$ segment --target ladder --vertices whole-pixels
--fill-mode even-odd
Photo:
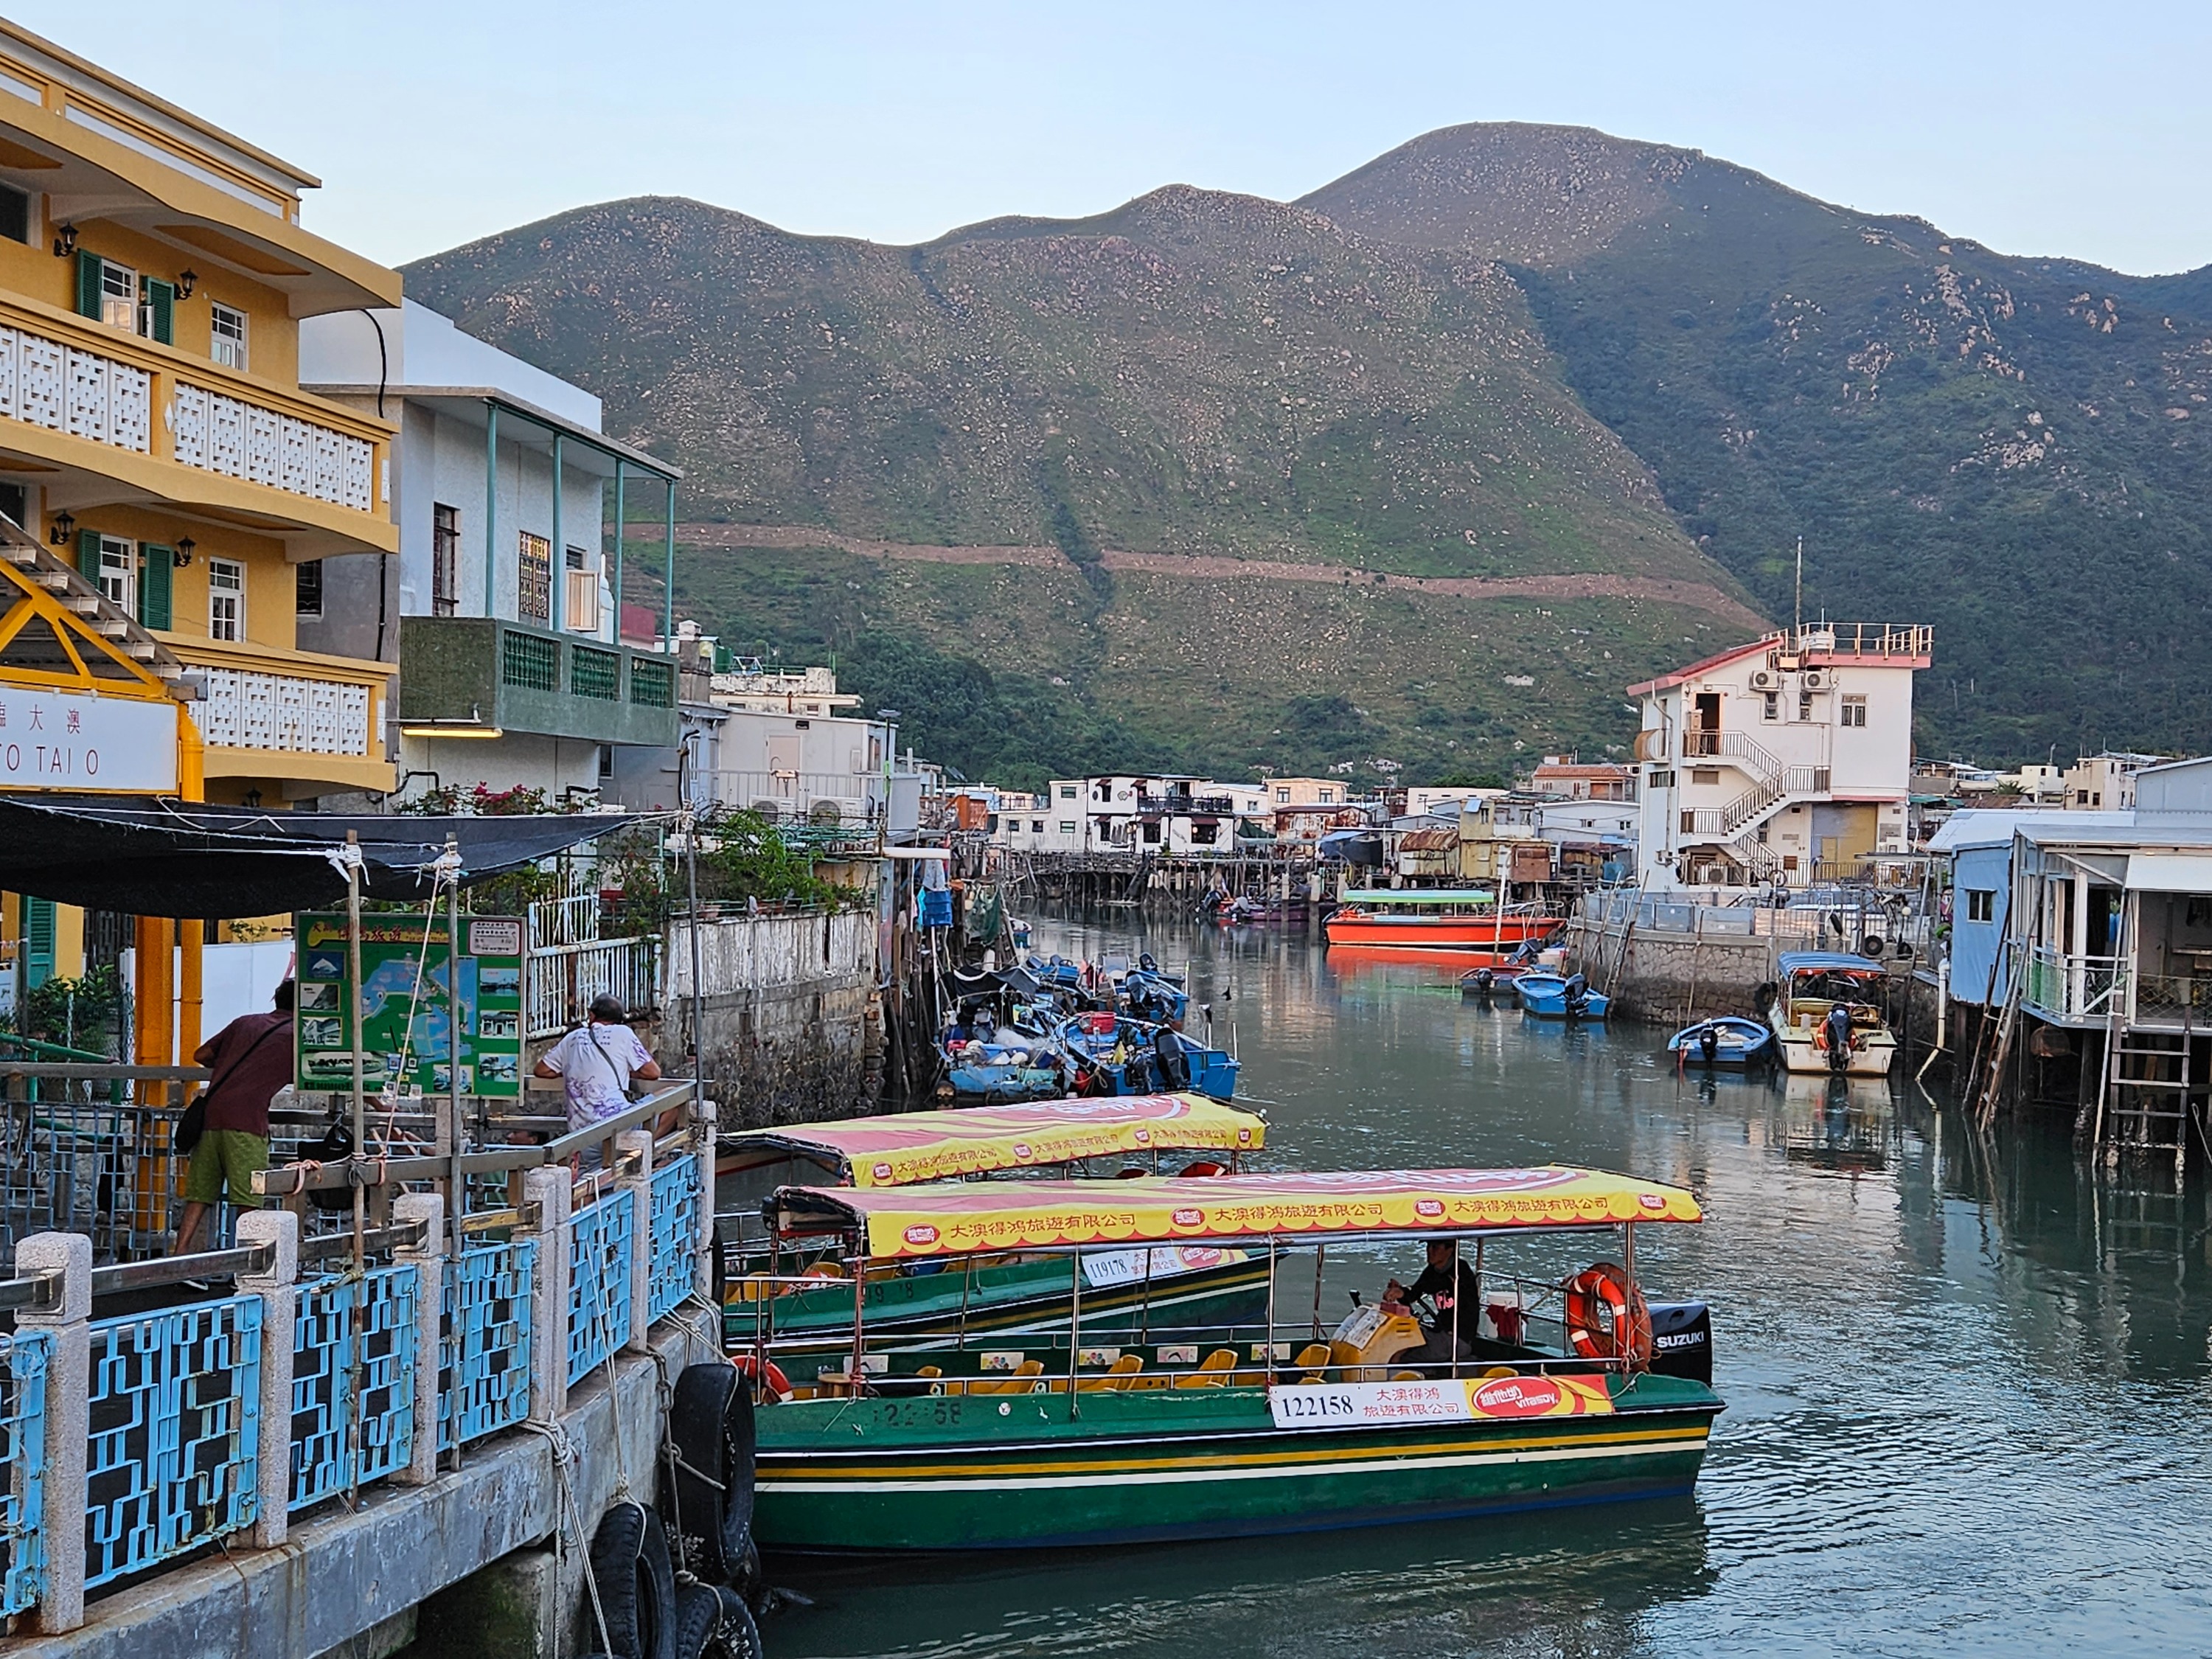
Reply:
[[[2171,1154],[2179,1180],[2185,1163],[2187,1132],[2191,1115],[2191,1031],[2185,1021],[2180,1033],[2149,1030],[2116,1023],[2108,1047],[2106,1082],[2106,1107],[2100,1115],[2100,1140],[2106,1165],[2116,1165],[2122,1152]]]
[[[1993,1121],[2002,1094],[2004,1072],[2017,1027],[2027,975],[2024,970],[2014,973],[2002,1006],[1986,1072],[1976,1076],[1975,1110],[1978,1121],[1986,1129]],[[1978,1034],[1975,1054],[1980,1055],[1980,1037]]]

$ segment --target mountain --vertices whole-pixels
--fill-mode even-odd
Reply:
[[[1796,538],[1805,538],[1805,603],[1843,617],[1934,623],[1937,666],[1921,680],[1922,740],[1929,748],[2010,760],[2108,746],[2197,749],[2212,719],[2212,473],[2207,449],[2212,388],[2212,268],[2174,277],[2130,277],[2080,262],[2002,255],[1916,219],[1870,215],[1822,203],[1700,153],[1560,128],[1481,125],[1429,133],[1304,198],[1303,204],[1368,239],[1508,266],[1584,405],[1651,465],[1675,519],[1777,617],[1791,611]]]
[[[1741,592],[1674,522],[1648,470],[1565,388],[1518,287],[1493,263],[1359,237],[1301,207],[1176,185],[1085,222],[994,221],[912,250],[787,234],[736,213],[663,198],[589,207],[410,266],[409,292],[478,334],[600,394],[611,432],[675,459],[686,469],[684,599],[728,639],[793,655],[834,651],[862,693],[918,715],[917,740],[960,766],[1012,776],[1121,759],[1206,769],[1382,763],[1424,769],[1493,769],[1539,745],[1621,744],[1619,684],[1758,620]]]
[[[686,468],[679,599],[732,643],[791,658],[834,653],[853,689],[907,711],[908,734],[958,767],[1012,781],[1107,765],[1491,772],[1547,746],[1617,752],[1628,732],[1619,688],[1790,614],[1801,535],[1808,614],[1936,624],[1937,666],[1920,682],[1922,746],[2002,761],[2101,746],[2194,747],[2212,714],[2212,526],[2203,447],[2212,372],[2212,270],[2154,279],[1995,252],[1923,223],[1828,205],[1700,153],[1576,130],[1491,124],[1429,133],[1292,204],[1172,185],[1087,221],[994,220],[913,249],[791,234],[733,212],[665,198],[586,207],[409,266],[410,295],[604,398],[610,430]]]

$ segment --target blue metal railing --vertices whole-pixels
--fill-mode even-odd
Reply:
[[[33,1605],[44,1590],[47,1556],[44,1498],[45,1427],[48,1368],[52,1349],[52,1337],[45,1332],[23,1332],[11,1338],[0,1378],[0,1616],[12,1616]]]
[[[440,1346],[441,1451],[447,1450],[524,1421],[529,1412],[532,1296],[538,1246],[535,1240],[526,1239],[470,1249],[448,1263],[443,1283],[443,1322]]]
[[[656,1322],[690,1296],[696,1285],[700,1230],[701,1177],[699,1158],[685,1155],[655,1170],[651,1177],[647,1311],[648,1322]]]
[[[252,1524],[258,1513],[259,1389],[262,1354],[262,1303],[250,1294],[92,1323],[85,1582],[88,1589],[134,1574]]]
[[[295,1511],[409,1466],[412,1457],[417,1368],[416,1307],[420,1273],[412,1263],[368,1270],[358,1278],[340,1273],[304,1282],[299,1287],[295,1329],[289,1504]]]
[[[567,1224],[569,1249],[568,1382],[572,1387],[623,1346],[630,1334],[632,1254],[636,1245],[635,1205],[629,1192],[617,1191],[573,1214]]]

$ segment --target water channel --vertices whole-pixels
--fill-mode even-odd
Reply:
[[[2154,1176],[2093,1176],[2057,1127],[1978,1136],[1956,1111],[1903,1087],[1678,1076],[1649,1030],[1560,1030],[1467,1000],[1433,962],[1329,955],[1303,934],[1135,922],[1040,922],[1036,948],[1084,957],[1149,947],[1170,966],[1188,960],[1194,1002],[1209,1003],[1245,1062],[1241,1092],[1268,1114],[1272,1164],[1311,1169],[1573,1162],[1644,1173],[1696,1188],[1711,1211],[1705,1226],[1644,1229],[1638,1266],[1655,1294],[1709,1299],[1718,1342],[1716,1387],[1728,1402],[1694,1498],[1239,1542],[890,1564],[772,1563],[773,1576],[817,1599],[766,1627],[778,1659],[908,1656],[1579,1655],[1709,1650],[1960,1655],[2042,1644],[2176,1654],[2212,1651],[2212,1213],[2201,1171],[2185,1198]]]

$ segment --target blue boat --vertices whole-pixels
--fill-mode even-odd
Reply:
[[[1742,1017],[1721,1016],[1698,1022],[1675,1033],[1667,1043],[1668,1053],[1677,1057],[1679,1065],[1741,1068],[1772,1057],[1772,1032],[1763,1022]]]
[[[1516,983],[1524,1012],[1540,1018],[1603,1021],[1607,1017],[1610,1004],[1608,996],[1589,988],[1583,975],[1565,978],[1547,970],[1521,973]]]
[[[1126,1096],[1193,1090],[1222,1102],[1232,1099],[1241,1064],[1224,1050],[1212,1048],[1164,1025],[1102,1011],[1077,1015],[1062,1024],[1057,1034],[1059,1046],[1074,1065],[1076,1094]]]

